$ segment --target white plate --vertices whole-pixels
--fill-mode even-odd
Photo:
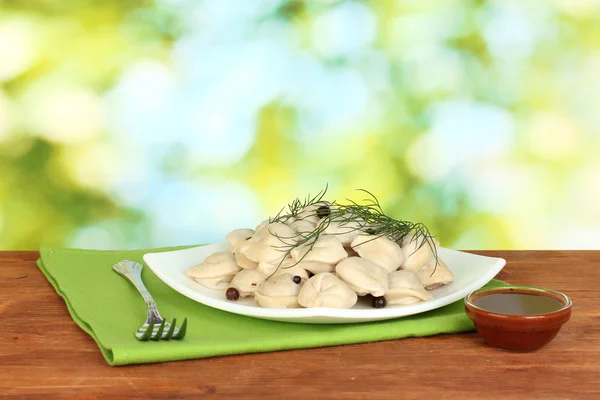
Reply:
[[[278,309],[259,307],[253,299],[241,299],[235,302],[226,300],[224,292],[206,288],[188,278],[184,273],[187,269],[200,263],[210,254],[227,249],[227,243],[220,243],[180,250],[145,254],[143,258],[146,263],[157,276],[170,287],[193,300],[211,307],[237,314],[264,319],[300,323],[325,323],[329,324],[346,323],[353,323],[391,319],[420,313],[442,307],[463,298],[471,292],[480,288],[494,278],[506,264],[505,259],[480,256],[448,249],[440,248],[438,254],[453,272],[455,279],[453,283],[431,291],[435,299],[410,305],[387,306],[381,309],[375,309],[365,302],[359,302],[351,309],[314,308]]]

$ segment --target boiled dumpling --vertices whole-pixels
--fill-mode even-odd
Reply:
[[[357,301],[357,295],[349,286],[333,274],[328,272],[323,272],[317,274],[304,283],[298,295],[298,303],[304,307],[319,307],[342,308],[347,309],[352,307]]]
[[[336,264],[347,257],[347,253],[339,239],[333,236],[320,235],[315,241],[313,240],[293,248],[290,253],[293,259],[297,261],[316,261],[331,264]],[[311,249],[312,242],[314,245]]]
[[[273,276],[277,276],[279,275],[288,273],[294,276],[299,276],[301,279],[306,280],[309,278],[308,271],[304,269],[302,265],[298,264],[295,262],[292,263],[296,265],[291,266],[287,265],[288,266],[283,266],[283,265],[278,269],[275,272]]]
[[[255,299],[261,307],[270,308],[299,308],[298,295],[303,281],[301,280],[298,284],[294,280],[294,275],[287,273],[272,277],[265,281],[258,291],[255,294]]]
[[[265,281],[265,277],[256,269],[245,269],[236,274],[231,281],[228,287],[232,287],[238,290],[240,296],[245,297],[252,295],[258,290]]]
[[[267,278],[285,273],[289,273],[295,276],[296,275],[300,276],[303,279],[308,279],[308,272],[298,263],[290,257],[283,260],[282,264],[273,264],[262,262],[258,264],[258,269],[261,273],[261,274]]]
[[[233,248],[233,252],[236,262],[240,268],[247,269],[254,269],[258,267],[258,263],[250,259],[242,252],[241,247],[248,241],[245,239],[238,242]]]
[[[247,256],[240,251],[235,252],[235,258],[236,262],[241,268],[246,269],[256,269],[258,265],[258,263],[249,259]]]
[[[416,303],[422,301],[433,299],[432,295],[424,289],[419,278],[415,272],[408,270],[399,270],[389,274],[389,289],[385,295],[388,305],[403,305]]]
[[[232,253],[227,251],[215,252],[209,256],[200,264],[190,268],[186,271],[186,275],[206,287],[212,289],[221,289],[226,288],[229,283],[232,279],[240,270]]]
[[[255,231],[256,232],[260,230],[266,226],[267,225],[271,223],[270,219],[266,219],[264,220],[256,226]]]
[[[382,296],[388,291],[388,274],[386,270],[370,261],[357,257],[350,257],[337,264],[336,271],[338,277],[348,284],[349,287],[359,295],[364,295],[371,294],[377,297]]]
[[[294,268],[298,267],[305,271],[309,271],[313,274],[324,272],[333,272],[335,269],[335,265],[321,262],[313,261],[304,261],[304,260],[299,263],[291,258],[283,260],[282,266],[285,265],[290,266],[288,265],[296,264]],[[267,277],[272,275],[277,269],[277,265],[266,263],[259,263],[258,269]],[[285,272],[287,269],[279,269]],[[308,274],[306,278],[308,280]]]
[[[278,264],[286,255],[286,248],[294,245],[297,234],[291,227],[282,223],[272,223],[263,226],[248,240],[241,244],[239,251],[249,259],[257,263],[264,262]]]
[[[323,272],[331,272],[335,271],[335,265],[322,262],[314,261],[306,261],[302,260],[298,265],[304,269],[311,272],[311,273],[316,274]]]
[[[316,224],[304,219],[300,220],[296,220],[288,225],[292,228],[297,232],[301,234],[305,234],[313,232],[316,228]]]
[[[243,241],[251,238],[255,231],[251,229],[237,229],[232,231],[226,235],[226,239],[228,242],[228,250],[233,252],[236,246]]]
[[[361,229],[365,224],[359,217],[348,214],[345,214],[347,218],[337,217],[331,220],[323,232],[327,235],[333,235],[338,238],[343,245],[346,246],[350,245],[355,238],[361,233]]]
[[[400,268],[413,271],[415,272],[422,268],[425,264],[429,262],[434,255],[432,249],[435,243],[430,237],[427,241],[424,237],[416,237],[413,235],[409,235],[402,241],[402,249],[405,258]]]
[[[267,279],[273,275],[280,265],[289,265],[295,262],[289,255],[281,261],[275,263],[263,262],[258,263],[258,269]]]
[[[296,217],[296,220],[303,220],[311,223],[315,225],[319,222],[321,218],[318,214],[318,210],[322,207],[326,207],[331,208],[331,204],[324,202],[319,202],[305,207],[300,211]]]
[[[454,276],[446,264],[442,261],[439,257],[437,261],[435,257],[422,268],[416,272],[422,284],[426,289],[431,290],[454,281]]]
[[[369,260],[382,267],[389,273],[397,270],[404,260],[404,255],[402,250],[398,244],[384,235],[378,237],[372,236],[360,235],[353,240],[351,246],[362,258]]]

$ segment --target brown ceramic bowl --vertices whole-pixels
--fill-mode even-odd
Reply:
[[[526,352],[536,350],[548,344],[557,334],[563,325],[570,319],[572,303],[567,296],[557,291],[535,287],[519,286],[510,286],[506,287],[490,288],[481,289],[470,294],[465,299],[465,306],[468,317],[473,321],[478,332],[489,345],[506,350]],[[532,303],[549,303],[550,307],[543,308],[521,307],[516,301],[516,306],[506,308],[504,300],[511,299],[505,295],[518,294],[512,298],[536,300]],[[542,298],[531,298],[531,296],[545,296]],[[492,297],[484,298],[484,296],[497,295]]]

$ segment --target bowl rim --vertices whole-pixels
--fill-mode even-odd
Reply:
[[[526,319],[550,317],[554,315],[563,313],[572,307],[572,301],[568,296],[561,292],[556,290],[536,286],[518,285],[509,285],[507,286],[503,286],[487,288],[481,288],[470,293],[465,297],[464,302],[466,306],[480,312],[492,315],[496,315],[504,317],[515,318],[526,318]],[[529,292],[536,293],[557,299],[561,299],[564,305],[559,309],[547,313],[527,314],[511,314],[492,311],[478,306],[472,301],[472,298],[483,293],[491,294],[495,292],[502,292],[511,291],[513,290],[521,292]]]

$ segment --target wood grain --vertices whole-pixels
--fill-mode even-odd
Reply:
[[[315,349],[286,351],[137,366],[111,367],[106,364],[93,340],[76,326],[70,318],[65,305],[35,266],[36,252],[0,252],[0,397],[10,399],[173,399],[196,398],[261,399],[469,399],[600,399],[600,251],[477,251],[473,253],[503,257],[509,262],[498,277],[515,284],[530,284],[564,291],[574,302],[572,318],[550,345],[534,353],[510,353],[487,347],[475,333],[457,334]]]

